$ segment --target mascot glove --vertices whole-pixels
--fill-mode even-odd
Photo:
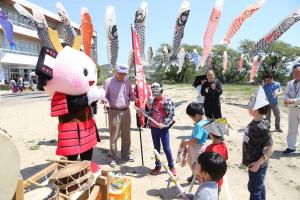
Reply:
[[[104,99],[105,97],[105,90],[101,88],[102,89],[96,88],[98,87],[94,87],[90,89],[89,90],[87,93],[88,103],[89,105],[94,102],[100,100]]]

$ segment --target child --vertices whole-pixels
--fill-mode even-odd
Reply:
[[[170,126],[174,123],[175,109],[174,105],[172,100],[163,94],[163,89],[158,82],[151,85],[151,91],[154,98],[150,98],[148,102],[149,114],[157,123],[151,122],[150,126],[152,137],[154,147],[159,153],[161,146],[161,142],[168,161],[168,165],[173,175],[176,176],[176,172],[175,169],[172,155],[170,147],[169,130]],[[156,167],[150,172],[151,175],[155,175],[159,174],[161,167],[160,161],[157,158],[155,163]]]
[[[227,166],[226,162],[222,157],[222,156],[217,153],[213,152],[205,152],[201,154],[200,154],[198,158],[198,164],[199,164],[196,168],[196,176],[199,181],[202,182],[201,184],[194,195],[189,194],[188,196],[190,200],[218,200],[218,186],[217,181],[224,176],[225,172],[226,174]]]
[[[191,103],[187,106],[186,111],[187,115],[195,122],[195,125],[192,132],[191,139],[187,141],[183,141],[180,145],[181,150],[182,149],[188,149],[187,161],[192,171],[193,171],[194,167],[197,163],[197,159],[199,155],[199,154],[203,152],[205,148],[204,147],[206,141],[208,137],[208,132],[201,127],[209,122],[205,119],[203,107],[198,103],[194,102],[192,103]],[[192,181],[193,177],[193,175],[187,179],[188,182]]]
[[[224,132],[222,131],[210,131],[209,133],[209,137],[212,141],[212,143],[206,147],[205,152],[213,152],[217,153],[221,155],[225,161],[228,159],[228,153],[226,144],[222,141],[224,141]],[[221,187],[223,182],[223,176],[218,182],[219,193],[221,191]],[[215,121],[211,122],[214,123],[215,123]],[[219,119],[223,119],[225,118],[221,118]],[[206,129],[205,127],[202,128]],[[218,130],[220,130],[219,128]]]
[[[248,189],[250,193],[250,200],[264,200],[266,194],[264,182],[264,178],[267,170],[268,164],[268,159],[272,153],[272,147],[273,143],[272,138],[270,132],[270,125],[268,120],[264,119],[264,115],[265,115],[269,112],[270,108],[269,102],[268,102],[264,91],[261,86],[258,90],[256,95],[252,98],[248,109],[250,114],[253,118],[252,122],[248,125],[245,131],[243,141],[243,164],[248,167],[249,180],[248,183]]]

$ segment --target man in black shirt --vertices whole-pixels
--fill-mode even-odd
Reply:
[[[212,70],[208,70],[207,75],[207,79],[208,81],[204,83],[201,89],[201,95],[204,96],[205,96],[204,104],[205,114],[207,118],[212,119],[217,119],[222,117],[221,110],[220,96],[222,93],[222,87],[221,82],[215,79],[215,76],[213,71]]]

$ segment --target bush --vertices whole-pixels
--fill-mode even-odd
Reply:
[[[9,85],[0,85],[0,90],[10,90],[11,88],[11,86]]]
[[[97,85],[102,85],[104,82],[109,76],[109,70],[108,66],[102,65],[101,66],[97,66],[97,76],[98,74],[97,81]]]

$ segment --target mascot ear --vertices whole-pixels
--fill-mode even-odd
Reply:
[[[59,52],[63,50],[63,48],[62,43],[61,45],[59,38],[58,33],[55,29],[54,31],[51,27],[48,27],[48,31],[49,37],[55,50]]]
[[[77,35],[79,36],[75,36],[75,37],[72,48],[78,50],[80,50],[81,44],[81,35]]]
[[[43,85],[44,87],[47,83],[47,81],[52,79],[53,77],[53,68],[55,64],[55,59],[57,55],[57,53],[54,49],[44,46],[43,46],[40,52],[35,72],[38,77],[38,83],[37,87],[39,90],[43,90]]]

